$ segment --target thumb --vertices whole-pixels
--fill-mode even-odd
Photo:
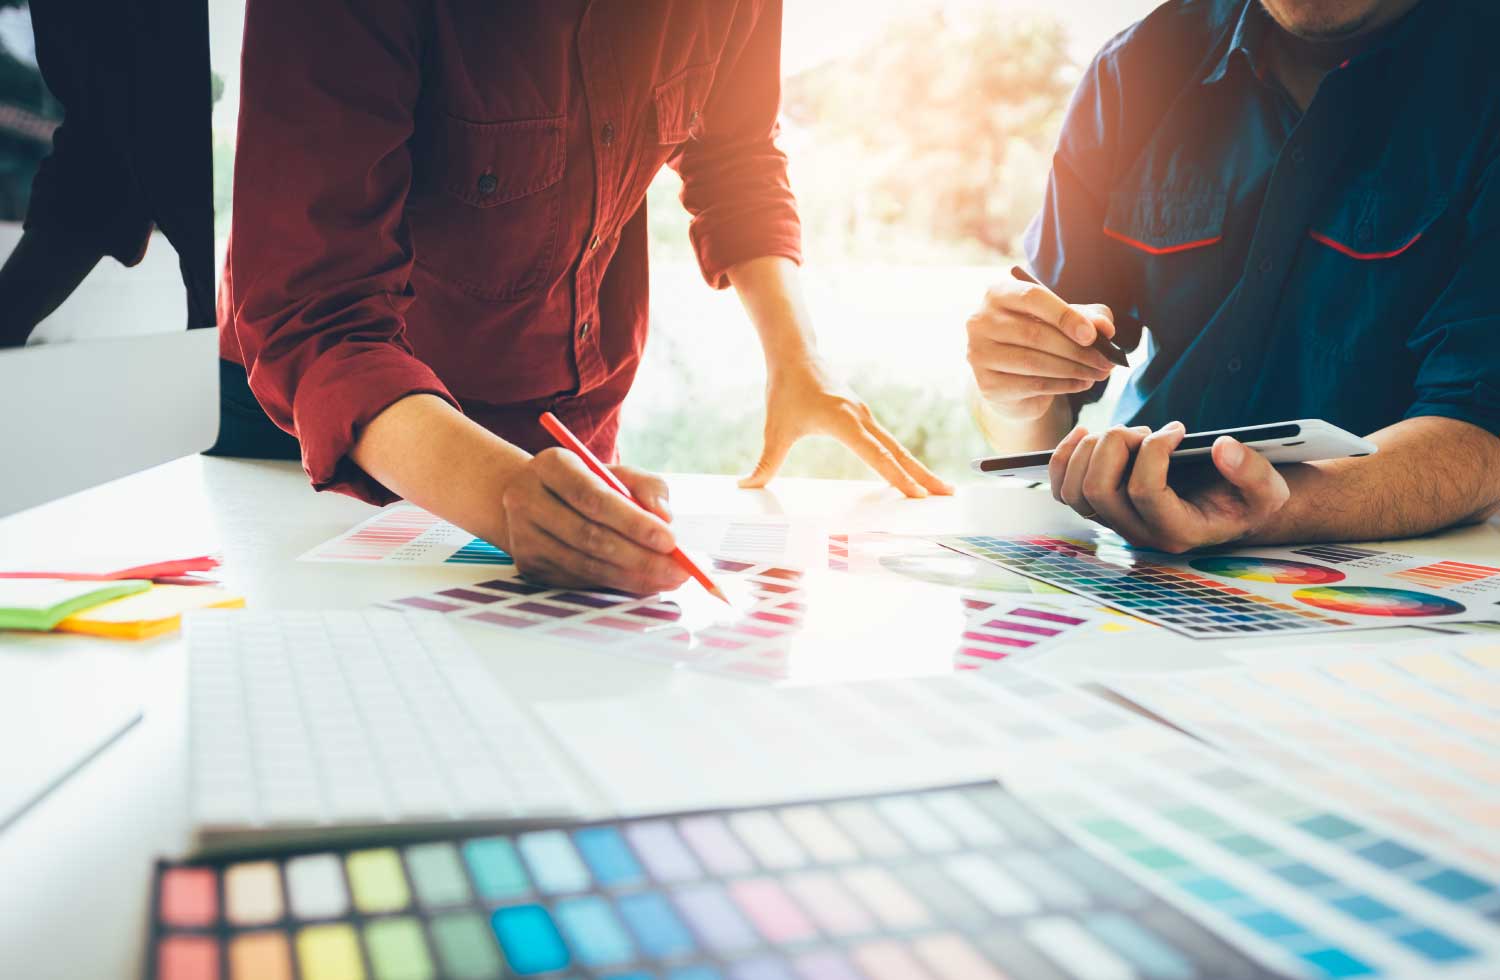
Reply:
[[[659,476],[622,465],[610,466],[611,470],[627,488],[637,503],[666,522],[672,522],[672,513],[670,507],[670,493],[667,483]]]
[[[1116,332],[1113,316],[1111,308],[1103,304],[1086,304],[1075,307],[1085,315],[1094,326],[1097,331],[1106,337],[1113,338]]]
[[[1284,478],[1265,457],[1247,448],[1241,443],[1229,436],[1220,436],[1212,447],[1212,457],[1216,467],[1222,476],[1239,490],[1253,512],[1264,515],[1279,509],[1288,499],[1290,492]]]
[[[775,476],[783,464],[790,449],[791,441],[778,436],[768,435],[759,461],[751,473],[739,481],[739,487],[750,489],[765,487]]]

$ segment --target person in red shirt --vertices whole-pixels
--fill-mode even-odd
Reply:
[[[376,503],[406,498],[513,553],[521,570],[558,585],[608,586],[644,593],[680,585],[664,481],[624,466],[613,467],[650,514],[613,494],[571,454],[551,447],[537,417],[551,409],[603,459],[614,460],[620,407],[637,371],[648,322],[646,189],[664,163],[680,173],[696,256],[711,287],[735,287],[762,341],[768,373],[764,454],[742,486],[765,486],[796,439],[819,432],[836,437],[909,497],[952,492],[889,434],[820,359],[798,279],[801,225],[776,141],[780,93],[781,0],[549,0],[545,3],[438,0],[248,0],[231,237],[220,297],[225,388],[221,454],[298,453],[316,489],[342,491]]]

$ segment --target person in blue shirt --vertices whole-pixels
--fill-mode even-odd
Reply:
[[[1170,0],[1107,44],[1089,66],[1066,116],[1042,209],[1025,236],[1029,262],[1041,286],[1010,280],[993,287],[968,325],[969,358],[979,390],[982,425],[999,450],[1019,452],[1056,447],[1050,472],[1054,496],[1137,545],[1175,552],[1216,544],[1388,538],[1484,519],[1500,510],[1500,54],[1500,5],[1491,0]],[[1381,451],[1368,457],[1276,468],[1228,437],[1216,442],[1207,474],[1172,472],[1167,459],[1185,431],[1319,417],[1371,438]],[[1143,352],[1107,432],[1074,427],[1080,404],[1098,398],[1111,364],[1088,346],[1100,333]]]

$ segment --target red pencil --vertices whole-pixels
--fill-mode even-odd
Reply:
[[[545,412],[540,417],[541,424],[562,446],[578,455],[592,472],[625,498],[640,506],[626,486],[551,412]],[[730,601],[725,593],[679,548],[675,548],[669,556],[695,579],[711,594],[729,605]]]

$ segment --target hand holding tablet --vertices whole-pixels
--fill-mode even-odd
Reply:
[[[1187,434],[1171,456],[1172,461],[1207,457],[1220,436],[1230,436],[1276,465],[1370,455],[1378,450],[1373,443],[1322,420],[1299,420]],[[1047,482],[1053,450],[1029,453],[978,458],[971,462],[973,470],[986,475],[1019,479],[1034,482]]]
[[[1377,451],[1375,445],[1318,420],[1301,421],[1189,435],[1176,421],[1159,429],[1115,427],[1095,435],[1076,427],[1051,453],[1029,454],[1023,459],[976,461],[981,472],[1028,473],[1048,479],[1054,497],[1083,517],[1106,525],[1135,546],[1173,553],[1249,539],[1268,532],[1275,539],[1274,520],[1292,497],[1292,480],[1276,466],[1341,457],[1365,456]]]

